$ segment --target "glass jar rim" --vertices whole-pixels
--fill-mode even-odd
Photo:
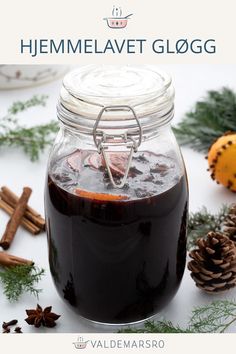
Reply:
[[[158,67],[149,65],[127,65],[123,66],[103,65],[88,65],[79,67],[79,68],[68,73],[63,80],[58,107],[58,117],[64,124],[72,126],[79,129],[83,128],[86,130],[90,125],[90,132],[101,111],[107,106],[111,107],[114,106],[118,109],[110,110],[105,109],[100,126],[104,125],[107,129],[110,123],[111,128],[122,128],[125,126],[131,128],[135,124],[132,110],[134,110],[143,128],[144,129],[150,126],[158,126],[162,125],[171,119],[173,115],[174,99],[174,90],[170,76],[159,69]],[[122,109],[123,106],[130,107],[130,109]]]
[[[87,97],[96,99],[99,97],[111,99],[115,99],[121,97],[139,97],[153,94],[157,95],[159,93],[168,89],[172,82],[170,75],[156,67],[158,66],[150,65],[97,65],[94,64],[82,66],[68,73],[63,80],[63,85],[65,89],[75,97]]]

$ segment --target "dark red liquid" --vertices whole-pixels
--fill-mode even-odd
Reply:
[[[160,194],[143,198],[120,201],[101,201],[80,197],[61,188],[48,176],[45,198],[48,234],[50,267],[57,289],[62,297],[75,308],[78,313],[91,320],[113,323],[124,323],[144,319],[154,314],[171,300],[179,287],[185,267],[186,249],[186,227],[188,194],[186,178],[182,176],[171,188]]]

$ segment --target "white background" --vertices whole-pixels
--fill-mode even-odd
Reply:
[[[9,304],[3,295],[0,285],[0,323],[13,318],[17,318],[24,332],[93,332],[116,331],[115,327],[94,326],[79,317],[59,298],[52,282],[48,266],[46,237],[45,233],[38,236],[33,236],[20,227],[9,252],[16,255],[33,259],[37,265],[46,269],[46,273],[39,285],[43,290],[38,301],[42,307],[52,305],[55,312],[62,315],[55,329],[35,329],[24,322],[26,308],[34,308],[38,300],[26,294],[17,303]],[[207,89],[218,89],[225,85],[236,90],[236,66],[210,65],[167,65],[161,67],[172,75],[176,91],[176,113],[173,124],[181,120],[183,114],[191,108],[196,100],[204,96]],[[42,155],[39,161],[32,163],[29,159],[21,150],[0,148],[0,186],[7,185],[19,195],[23,186],[32,186],[33,192],[30,201],[31,206],[43,213],[43,195],[48,151]],[[205,205],[214,212],[218,211],[222,203],[236,202],[236,195],[217,185],[212,181],[207,170],[207,163],[203,155],[184,147],[182,150],[187,169],[190,191],[190,211],[195,211]],[[56,106],[61,80],[42,86],[19,90],[0,91],[0,117],[6,113],[8,107],[13,101],[29,99],[33,94],[49,94],[48,105],[44,108],[34,108],[18,116],[29,126],[36,124],[46,122],[52,119],[56,119]],[[175,324],[186,325],[192,308],[197,305],[209,302],[215,299],[236,298],[236,288],[222,295],[212,296],[203,293],[196,288],[186,269],[181,287],[175,298],[157,317],[163,316],[167,319],[172,320]],[[5,225],[8,219],[4,212],[0,211],[0,234],[4,233]]]

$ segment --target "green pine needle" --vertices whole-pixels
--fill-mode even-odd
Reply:
[[[220,300],[210,303],[212,304],[202,306],[200,307],[196,307],[192,312],[192,316],[189,322],[189,327],[191,332],[200,333],[217,333],[217,332],[221,333],[225,332],[228,328],[236,322],[236,303],[232,301],[226,300]]]
[[[189,146],[198,151],[202,151],[206,152],[215,140],[226,132],[229,131],[236,131],[236,93],[230,89],[224,87],[218,91],[208,91],[205,99],[198,101],[192,111],[187,113],[181,122],[177,126],[173,128],[174,133],[175,133],[180,144]]]
[[[224,220],[229,210],[229,206],[223,205],[220,210],[217,214],[213,214],[208,211],[206,207],[203,207],[200,211],[190,214],[188,224],[188,228],[187,247],[189,251],[196,246],[196,240],[200,238],[206,236],[208,232],[213,231],[220,231]]]
[[[224,300],[219,300],[203,306],[194,308],[192,312],[190,320],[186,328],[182,328],[178,325],[174,325],[171,321],[166,320],[156,321],[145,321],[143,328],[126,327],[118,332],[125,333],[218,333],[223,333],[230,327],[236,323],[236,304],[234,301]],[[196,246],[196,242],[198,238],[206,236],[209,231],[220,231],[224,220],[228,213],[230,206],[222,205],[220,211],[216,214],[211,213],[204,207],[198,212],[190,214],[188,229],[188,249],[190,250]]]
[[[171,321],[161,320],[163,321],[145,321],[143,328],[138,328],[130,327],[123,329],[119,330],[119,333],[224,333],[225,331],[236,323],[236,303],[232,301],[226,300],[219,300],[203,306],[197,307],[193,309],[190,320],[186,328],[182,328],[178,325],[174,325]]]
[[[58,124],[55,120],[47,124],[35,126],[28,128],[24,126],[19,124],[18,120],[16,117],[17,113],[25,111],[31,107],[40,106],[45,106],[46,102],[47,96],[43,95],[41,96],[34,96],[30,99],[23,102],[19,101],[12,104],[12,105],[8,110],[8,114],[0,119],[0,146],[19,147],[23,149],[26,154],[30,156],[31,160],[34,161],[38,159],[40,154],[46,147],[51,145],[54,141],[55,135],[58,131]]]
[[[45,273],[44,269],[41,269],[35,266],[29,265],[18,265],[20,266],[9,267],[0,272],[0,281],[3,285],[4,293],[8,300],[12,302],[17,301],[24,292],[28,292],[33,295],[37,297],[41,290],[36,288],[35,285],[37,283],[41,280],[41,278]]]
[[[49,123],[44,125],[35,126],[31,128],[26,128],[19,126],[15,127],[15,128],[8,131],[7,134],[1,135],[0,133],[0,145],[19,147],[23,148],[24,152],[29,155],[32,161],[36,161],[39,157],[40,152],[42,152],[46,147],[51,145],[53,141],[58,130],[58,123],[53,121]]]
[[[46,105],[46,101],[48,97],[49,96],[43,95],[39,96],[35,95],[30,99],[25,101],[17,101],[15,102],[9,107],[8,112],[9,115],[14,115],[18,113],[26,110],[29,108],[37,106],[44,106]]]
[[[191,332],[187,329],[183,329],[178,326],[174,326],[172,322],[163,320],[164,321],[146,321],[143,328],[137,328],[129,327],[119,330],[118,333],[189,333]]]

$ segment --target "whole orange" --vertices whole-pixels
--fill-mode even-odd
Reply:
[[[212,145],[210,149],[207,157],[212,179],[216,181],[219,184],[221,184],[229,189],[233,192],[236,192],[236,133],[231,132],[222,136],[215,141]]]

